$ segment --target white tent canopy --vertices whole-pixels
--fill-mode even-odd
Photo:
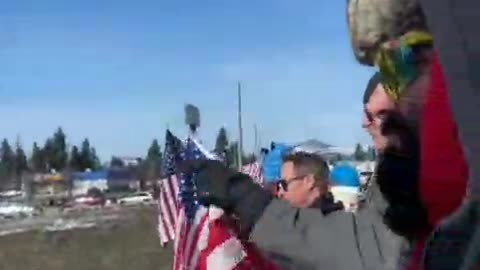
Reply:
[[[294,152],[302,152],[313,153],[323,155],[338,155],[336,154],[345,155],[349,155],[353,154],[353,149],[338,147],[328,144],[322,142],[315,139],[309,139],[309,140],[296,144],[295,143]]]

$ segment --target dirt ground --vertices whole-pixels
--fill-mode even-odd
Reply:
[[[95,228],[56,232],[38,231],[5,236],[0,238],[0,270],[7,270],[168,270],[172,269],[172,253],[171,248],[160,248],[159,239],[157,235],[155,213],[154,209],[139,209],[127,220]]]

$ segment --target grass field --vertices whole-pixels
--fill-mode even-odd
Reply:
[[[166,270],[172,268],[172,257],[171,248],[160,248],[156,227],[155,213],[154,209],[138,209],[127,219],[113,224],[103,225],[97,228],[81,229],[59,232],[45,232],[38,231],[0,237],[0,270],[6,270]]]

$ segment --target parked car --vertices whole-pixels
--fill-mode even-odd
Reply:
[[[19,218],[32,217],[37,216],[41,214],[41,209],[34,207],[21,203],[2,202],[4,203],[0,203],[0,217],[6,219]]]
[[[85,196],[79,196],[74,199],[74,202],[77,204],[89,205],[90,206],[97,205],[101,205],[105,202],[104,201],[101,197]]]
[[[14,190],[9,190],[1,192],[0,193],[0,197],[3,198],[10,198],[21,197],[25,195],[26,194],[22,191]]]
[[[124,197],[118,200],[118,203],[121,204],[147,204],[152,203],[154,200],[152,194],[151,194],[147,192],[138,192],[128,196]]]

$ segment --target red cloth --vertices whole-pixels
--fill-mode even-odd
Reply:
[[[420,124],[421,165],[420,178],[420,192],[422,201],[428,212],[428,217],[431,225],[435,226],[459,207],[465,195],[468,177],[468,168],[458,134],[457,126],[454,121],[447,91],[447,85],[443,71],[437,57],[435,57],[432,68],[431,83],[430,89],[427,93],[425,105]],[[424,245],[423,241],[419,241],[416,251],[418,254],[415,255],[408,270],[416,270],[420,269],[421,251]]]
[[[242,240],[237,236],[241,234],[237,225],[228,218],[222,217],[212,222],[209,226],[209,235],[207,248],[201,252],[199,270],[225,269],[238,270],[280,270],[277,266],[262,256],[260,252],[253,243]]]
[[[436,58],[433,64],[431,87],[427,94],[421,126],[421,166],[420,185],[421,197],[429,213],[429,220],[432,225],[438,224],[439,221],[454,211],[461,203],[465,194],[468,177],[468,169],[460,140],[458,136],[457,126],[453,119],[451,108],[448,98],[447,87],[442,68]]]
[[[421,265],[422,258],[423,254],[423,250],[425,245],[425,239],[421,239],[423,240],[419,241],[413,253],[412,258],[409,265],[408,266],[407,270],[420,270],[424,268]]]

